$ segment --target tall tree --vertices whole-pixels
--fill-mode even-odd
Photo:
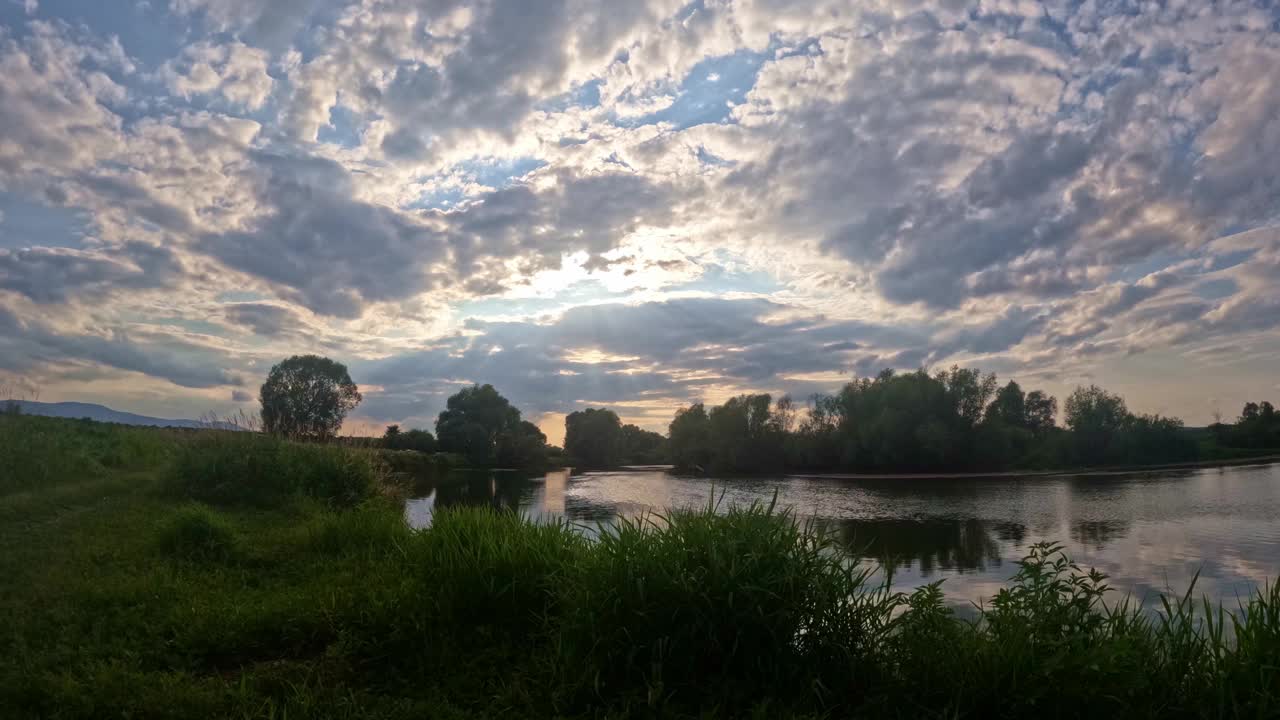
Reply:
[[[1055,427],[1055,420],[1057,413],[1057,399],[1039,390],[1035,390],[1027,394],[1025,401],[1025,415],[1028,429],[1039,436],[1044,434]]]
[[[1077,387],[1067,399],[1064,408],[1066,425],[1072,432],[1078,459],[1086,464],[1101,464],[1112,458],[1112,447],[1118,435],[1131,417],[1122,398],[1095,385],[1087,387]]]
[[[334,436],[341,426],[346,414],[363,399],[344,364],[316,355],[291,356],[272,367],[260,391],[261,417],[264,428],[267,432],[293,438],[314,439],[326,439]]]
[[[502,432],[497,436],[495,452],[497,464],[503,467],[514,468],[530,468],[539,467],[545,464],[547,455],[546,436],[535,424],[522,419],[512,427]]]
[[[499,438],[505,433],[515,433],[521,421],[520,412],[490,384],[465,387],[449,398],[446,409],[439,414],[436,424],[436,439],[441,450],[465,455],[473,464],[490,465],[496,463]]]
[[[588,408],[580,411],[575,411],[566,416],[565,452],[575,461],[583,464],[587,467],[600,468],[616,466],[619,462],[622,437],[622,425],[618,416],[611,410],[600,408]]]
[[[667,447],[667,438],[656,432],[645,430],[633,424],[624,424],[622,428],[620,460],[621,464],[640,465],[653,465],[668,462]]]
[[[706,470],[709,464],[710,452],[708,446],[709,435],[708,416],[702,403],[697,403],[689,407],[678,410],[669,427],[669,448],[672,462],[678,469],[699,470]]]
[[[1013,427],[1023,427],[1027,426],[1026,398],[1020,386],[1012,380],[997,392],[995,398],[987,408],[985,419],[989,421],[998,421]]]

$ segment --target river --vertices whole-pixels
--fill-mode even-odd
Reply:
[[[620,516],[633,516],[665,508],[707,505],[714,491],[724,505],[773,498],[802,518],[817,518],[834,524],[846,549],[865,562],[893,568],[892,585],[903,590],[941,579],[949,601],[963,606],[989,599],[1016,570],[1015,563],[1033,542],[1060,541],[1075,561],[1108,573],[1113,587],[1151,605],[1162,591],[1184,593],[1198,572],[1195,594],[1233,607],[1262,583],[1280,578],[1280,464],[1140,473],[985,478],[885,479],[779,476],[716,480],[672,476],[659,468],[573,475],[563,470],[532,479],[509,473],[473,473],[429,490],[406,503],[406,519],[416,527],[429,526],[434,508],[460,504],[487,504],[514,509],[530,517],[559,517],[581,524],[589,531]]]

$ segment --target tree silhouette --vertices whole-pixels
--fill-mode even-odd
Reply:
[[[603,468],[616,466],[619,462],[622,445],[622,427],[619,417],[613,411],[606,409],[589,408],[571,413],[565,419],[565,451],[573,461],[582,463],[586,467]]]
[[[517,445],[523,447],[532,442],[529,429],[521,425],[521,413],[490,384],[466,387],[447,399],[447,407],[438,417],[436,424],[436,437],[441,450],[462,454],[476,465],[493,465],[499,461],[499,441],[505,442],[503,460],[510,461],[517,453],[511,448]]]
[[[363,399],[344,364],[316,355],[291,356],[272,367],[260,390],[261,418],[265,432],[293,438],[322,440],[333,437],[341,426],[346,414]]]

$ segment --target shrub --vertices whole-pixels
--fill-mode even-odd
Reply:
[[[202,505],[190,504],[181,508],[161,527],[158,544],[165,553],[182,559],[204,561],[223,561],[231,559],[238,554],[237,538],[231,524],[222,515]]]
[[[853,688],[836,686],[844,678],[865,682],[871,653],[888,627],[896,596],[868,584],[868,572],[857,570],[837,552],[831,536],[810,526],[798,526],[788,514],[755,503],[718,515],[712,510],[675,512],[665,519],[625,520],[604,533],[567,588],[561,644],[564,681],[600,698],[623,697],[654,706],[660,698],[733,706],[763,696],[782,697],[853,692]]]

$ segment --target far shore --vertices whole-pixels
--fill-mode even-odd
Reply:
[[[963,473],[848,473],[792,472],[780,471],[778,475],[795,478],[865,480],[982,479],[1015,478],[1039,478],[1044,477],[1129,475],[1170,470],[1191,469],[1256,465],[1265,465],[1280,462],[1280,454],[1271,454],[1263,456],[1149,465],[1069,469],[985,472]],[[709,479],[730,479],[744,475],[703,475],[689,474],[690,477],[705,477]]]

